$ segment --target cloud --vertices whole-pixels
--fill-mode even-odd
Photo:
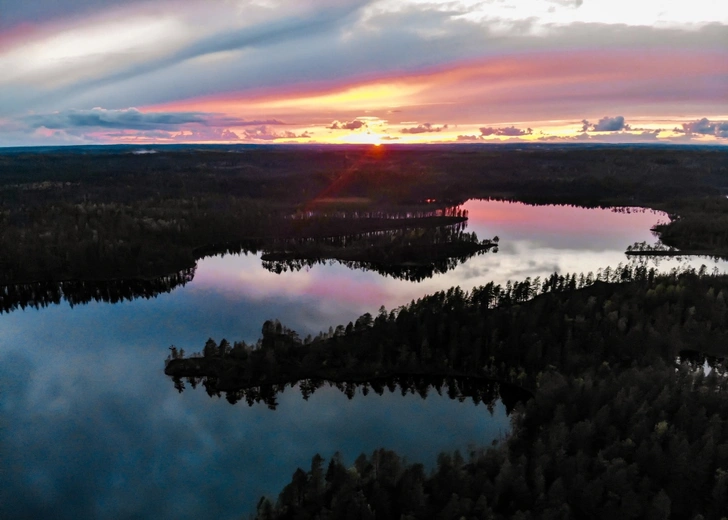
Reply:
[[[116,110],[108,110],[100,108],[95,108],[90,110],[74,110],[45,114],[28,116],[24,119],[29,125],[35,128],[64,129],[68,128],[89,127],[142,130],[163,127],[175,127],[185,124],[196,123],[200,124],[205,122],[204,114],[192,112],[166,113],[162,112],[156,113],[144,113],[135,108]]]
[[[443,130],[448,128],[447,124],[443,126],[439,127],[434,126],[430,123],[426,123],[416,126],[418,127],[405,128],[401,129],[401,133],[406,134],[417,134],[435,132],[440,132]]]
[[[526,9],[503,8],[483,19],[471,17],[471,3],[378,2],[368,7],[361,2],[307,0],[298,4],[293,2],[232,0],[205,5],[199,0],[178,3],[171,10],[169,2],[142,5],[110,0],[79,0],[19,2],[0,0],[0,17],[43,24],[42,12],[56,10],[64,19],[39,27],[35,34],[0,35],[30,71],[12,80],[0,77],[0,117],[16,117],[30,110],[47,112],[72,108],[147,106],[181,103],[185,100],[218,98],[230,101],[229,107],[173,107],[185,111],[227,112],[239,102],[239,111],[263,124],[270,114],[301,127],[311,121],[350,121],[368,110],[379,115],[404,110],[409,120],[448,122],[570,120],[610,107],[632,116],[668,116],[680,113],[717,113],[725,97],[723,55],[717,51],[725,40],[728,27],[719,23],[684,28],[617,25],[610,19],[583,18],[594,8],[588,1],[577,10],[573,0],[551,0],[547,7],[556,7],[556,16],[569,16],[565,22],[525,21],[533,15]],[[133,39],[124,45],[99,46],[92,31],[78,31],[98,19],[137,24],[153,11],[169,22],[154,46]],[[256,103],[259,98],[287,97],[316,88],[325,93],[340,91],[341,109],[300,103],[289,110],[272,111]],[[347,98],[347,88],[363,79],[387,82],[386,88],[368,90],[367,95]],[[68,49],[53,44],[58,35],[72,35]],[[39,60],[28,60],[27,43],[37,44]],[[478,3],[490,10],[501,4],[516,5],[512,1]],[[68,18],[64,15],[82,4],[92,6]]]
[[[264,126],[251,129],[246,129],[244,132],[244,138],[250,140],[254,140],[273,141],[283,139],[288,139],[311,138],[313,133],[307,131],[297,134],[291,131],[277,132],[271,130]]]
[[[349,122],[342,122],[336,121],[332,122],[331,126],[327,127],[328,129],[355,130],[367,126],[366,123],[360,120],[353,120]]]
[[[178,142],[191,142],[214,141],[236,141],[240,140],[239,135],[229,129],[215,128],[202,128],[183,131],[173,136],[171,140]]]
[[[587,119],[582,120],[582,132],[594,131],[597,132],[612,132],[630,130],[630,125],[625,123],[625,118],[622,116],[611,117],[605,116],[599,120],[596,124],[591,124]]]
[[[275,119],[267,119],[263,120],[251,120],[247,121],[243,120],[224,120],[228,125],[233,126],[246,126],[269,125],[285,125],[288,123]]]
[[[549,3],[554,3],[564,7],[572,7],[576,9],[580,7],[583,3],[583,0],[548,0],[551,2]]]
[[[245,49],[257,49],[277,45],[294,40],[305,40],[338,29],[347,18],[366,4],[370,0],[355,0],[344,5],[325,5],[314,11],[303,16],[299,15],[288,16],[256,25],[219,31],[194,42],[175,52],[138,64],[128,65],[101,77],[97,77],[86,82],[72,85],[68,93],[81,89],[94,89],[108,85],[122,82],[157,72],[166,71],[175,66],[193,61],[197,58]]]
[[[682,129],[676,128],[673,130],[677,133],[684,133],[688,135],[700,134],[701,135],[713,135],[719,138],[728,138],[728,122],[724,121],[711,121],[706,118],[702,118],[702,119],[692,122],[682,124]]]
[[[256,120],[247,121],[234,118],[224,117],[219,114],[199,112],[144,112],[134,108],[109,110],[97,107],[89,110],[69,110],[52,113],[27,116],[21,119],[32,128],[64,129],[81,128],[96,128],[142,130],[159,129],[175,129],[185,125],[195,125],[220,127],[270,125],[281,125],[285,123],[276,119]]]
[[[491,127],[480,127],[481,136],[493,136],[491,135],[502,136],[515,137],[527,135],[531,135],[533,131],[530,127],[525,130],[512,126],[508,127],[497,128]]]
[[[289,132],[276,133],[263,130],[270,126],[287,124],[274,118],[245,120],[214,113],[191,111],[142,111],[136,108],[120,109],[95,108],[88,110],[69,110],[44,114],[34,114],[16,119],[0,126],[0,133],[10,127],[15,134],[24,134],[26,143],[36,144],[40,139],[44,139],[50,144],[74,144],[124,142],[189,142],[238,141],[243,138],[232,129],[254,127],[257,128],[244,134],[245,138],[274,138],[307,137]],[[19,138],[5,134],[6,140],[10,145]]]
[[[674,139],[666,138],[659,138],[659,134],[664,131],[660,129],[651,130],[647,129],[640,129],[643,131],[637,132],[633,131],[604,133],[597,134],[584,132],[576,135],[545,135],[536,139],[541,142],[568,143],[602,143],[606,144],[629,143],[650,143],[663,142],[667,143],[675,141]],[[690,142],[687,138],[684,142]]]
[[[458,135],[457,137],[457,141],[464,142],[482,141],[482,136],[470,135]]]
[[[90,13],[95,13],[101,10],[124,5],[125,6],[144,3],[145,0],[72,0],[68,1],[50,0],[34,0],[30,2],[8,1],[0,0],[0,11],[2,15],[0,19],[0,28],[7,28],[17,24],[37,23],[59,18],[67,18]]]

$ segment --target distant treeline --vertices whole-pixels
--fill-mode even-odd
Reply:
[[[199,357],[185,358],[174,350],[165,370],[178,379],[186,375],[207,386],[211,395],[237,381],[247,388],[285,374],[294,374],[297,381],[324,368],[344,380],[364,381],[389,370],[447,374],[450,370],[507,382],[532,390],[535,397],[516,408],[511,436],[499,447],[477,449],[466,457],[443,454],[433,473],[382,450],[359,458],[351,468],[335,456],[324,473],[320,456],[315,457],[310,471],[298,470],[275,504],[264,498],[258,506],[258,518],[691,518],[721,519],[728,510],[728,361],[728,277],[688,269],[660,275],[643,267],[624,266],[592,275],[554,275],[547,279],[479,287],[467,293],[455,288],[420,299],[390,312],[382,309],[377,317],[365,315],[355,322],[303,340],[275,321],[265,322],[261,340],[255,345],[208,342]],[[700,363],[704,354],[715,356],[708,376]]]
[[[85,150],[81,153],[50,151],[42,153],[0,152],[0,283],[8,284],[39,280],[151,278],[193,267],[197,251],[210,250],[213,244],[229,244],[251,239],[304,236],[322,237],[408,227],[425,227],[420,223],[393,222],[392,213],[417,221],[425,213],[432,226],[446,225],[437,219],[464,219],[446,210],[472,197],[491,197],[535,203],[565,203],[586,206],[641,206],[667,210],[676,221],[657,228],[665,242],[680,249],[700,249],[724,255],[728,250],[728,201],[723,197],[728,154],[718,149],[622,147],[551,149],[525,147],[521,150],[453,147],[420,148],[323,147],[271,148],[226,151],[219,148],[161,149],[155,154],[139,155],[116,149]],[[341,214],[364,216],[353,221]]]

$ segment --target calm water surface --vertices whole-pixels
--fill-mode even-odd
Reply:
[[[665,216],[649,212],[618,213],[607,210],[471,201],[465,205],[471,214],[468,229],[482,238],[500,237],[500,252],[480,255],[453,270],[420,283],[402,281],[334,264],[278,275],[264,270],[257,256],[226,256],[201,260],[193,283],[162,296],[118,304],[94,303],[73,308],[63,304],[39,310],[18,311],[0,316],[0,517],[13,518],[238,518],[252,511],[259,496],[276,494],[298,466],[307,468],[316,451],[329,458],[338,449],[349,463],[359,454],[384,446],[431,467],[440,451],[490,443],[506,434],[510,424],[500,403],[491,415],[484,405],[453,401],[433,393],[425,400],[409,394],[359,395],[350,401],[336,389],[321,389],[305,402],[294,388],[279,396],[278,410],[209,398],[201,388],[178,394],[162,369],[170,344],[198,352],[208,338],[256,341],[264,320],[275,318],[304,335],[355,319],[364,312],[376,313],[380,305],[391,308],[455,284],[467,289],[487,282],[549,275],[554,272],[586,272],[628,261],[623,250],[633,242],[655,242],[649,228]],[[671,268],[677,261],[662,261],[660,268]],[[700,258],[694,264],[717,265]]]

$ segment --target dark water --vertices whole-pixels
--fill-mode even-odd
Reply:
[[[349,463],[359,454],[384,446],[431,467],[440,451],[492,443],[507,433],[510,425],[501,403],[490,413],[484,404],[453,401],[432,391],[426,400],[416,395],[391,394],[348,397],[333,388],[320,389],[306,402],[295,388],[280,394],[278,410],[209,398],[201,388],[178,394],[162,371],[170,344],[191,351],[200,350],[208,338],[255,341],[265,320],[275,318],[304,335],[350,321],[366,311],[374,314],[382,303],[389,309],[431,292],[457,285],[468,288],[493,280],[498,282],[570,271],[588,271],[628,261],[623,252],[633,241],[654,241],[648,229],[663,216],[651,213],[623,213],[562,207],[536,207],[494,202],[469,202],[469,229],[483,238],[500,237],[500,252],[480,255],[449,272],[418,283],[383,277],[373,272],[353,271],[337,264],[277,275],[263,269],[257,256],[212,257],[201,262],[192,283],[152,299],[118,303],[92,303],[71,308],[67,303],[0,315],[0,518],[238,518],[252,511],[259,496],[278,492],[298,466],[307,468],[315,452],[329,458],[338,449]]]

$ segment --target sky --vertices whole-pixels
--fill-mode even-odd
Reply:
[[[0,146],[97,144],[236,143],[601,142],[728,144],[728,3],[724,0],[181,0],[0,0]]]

